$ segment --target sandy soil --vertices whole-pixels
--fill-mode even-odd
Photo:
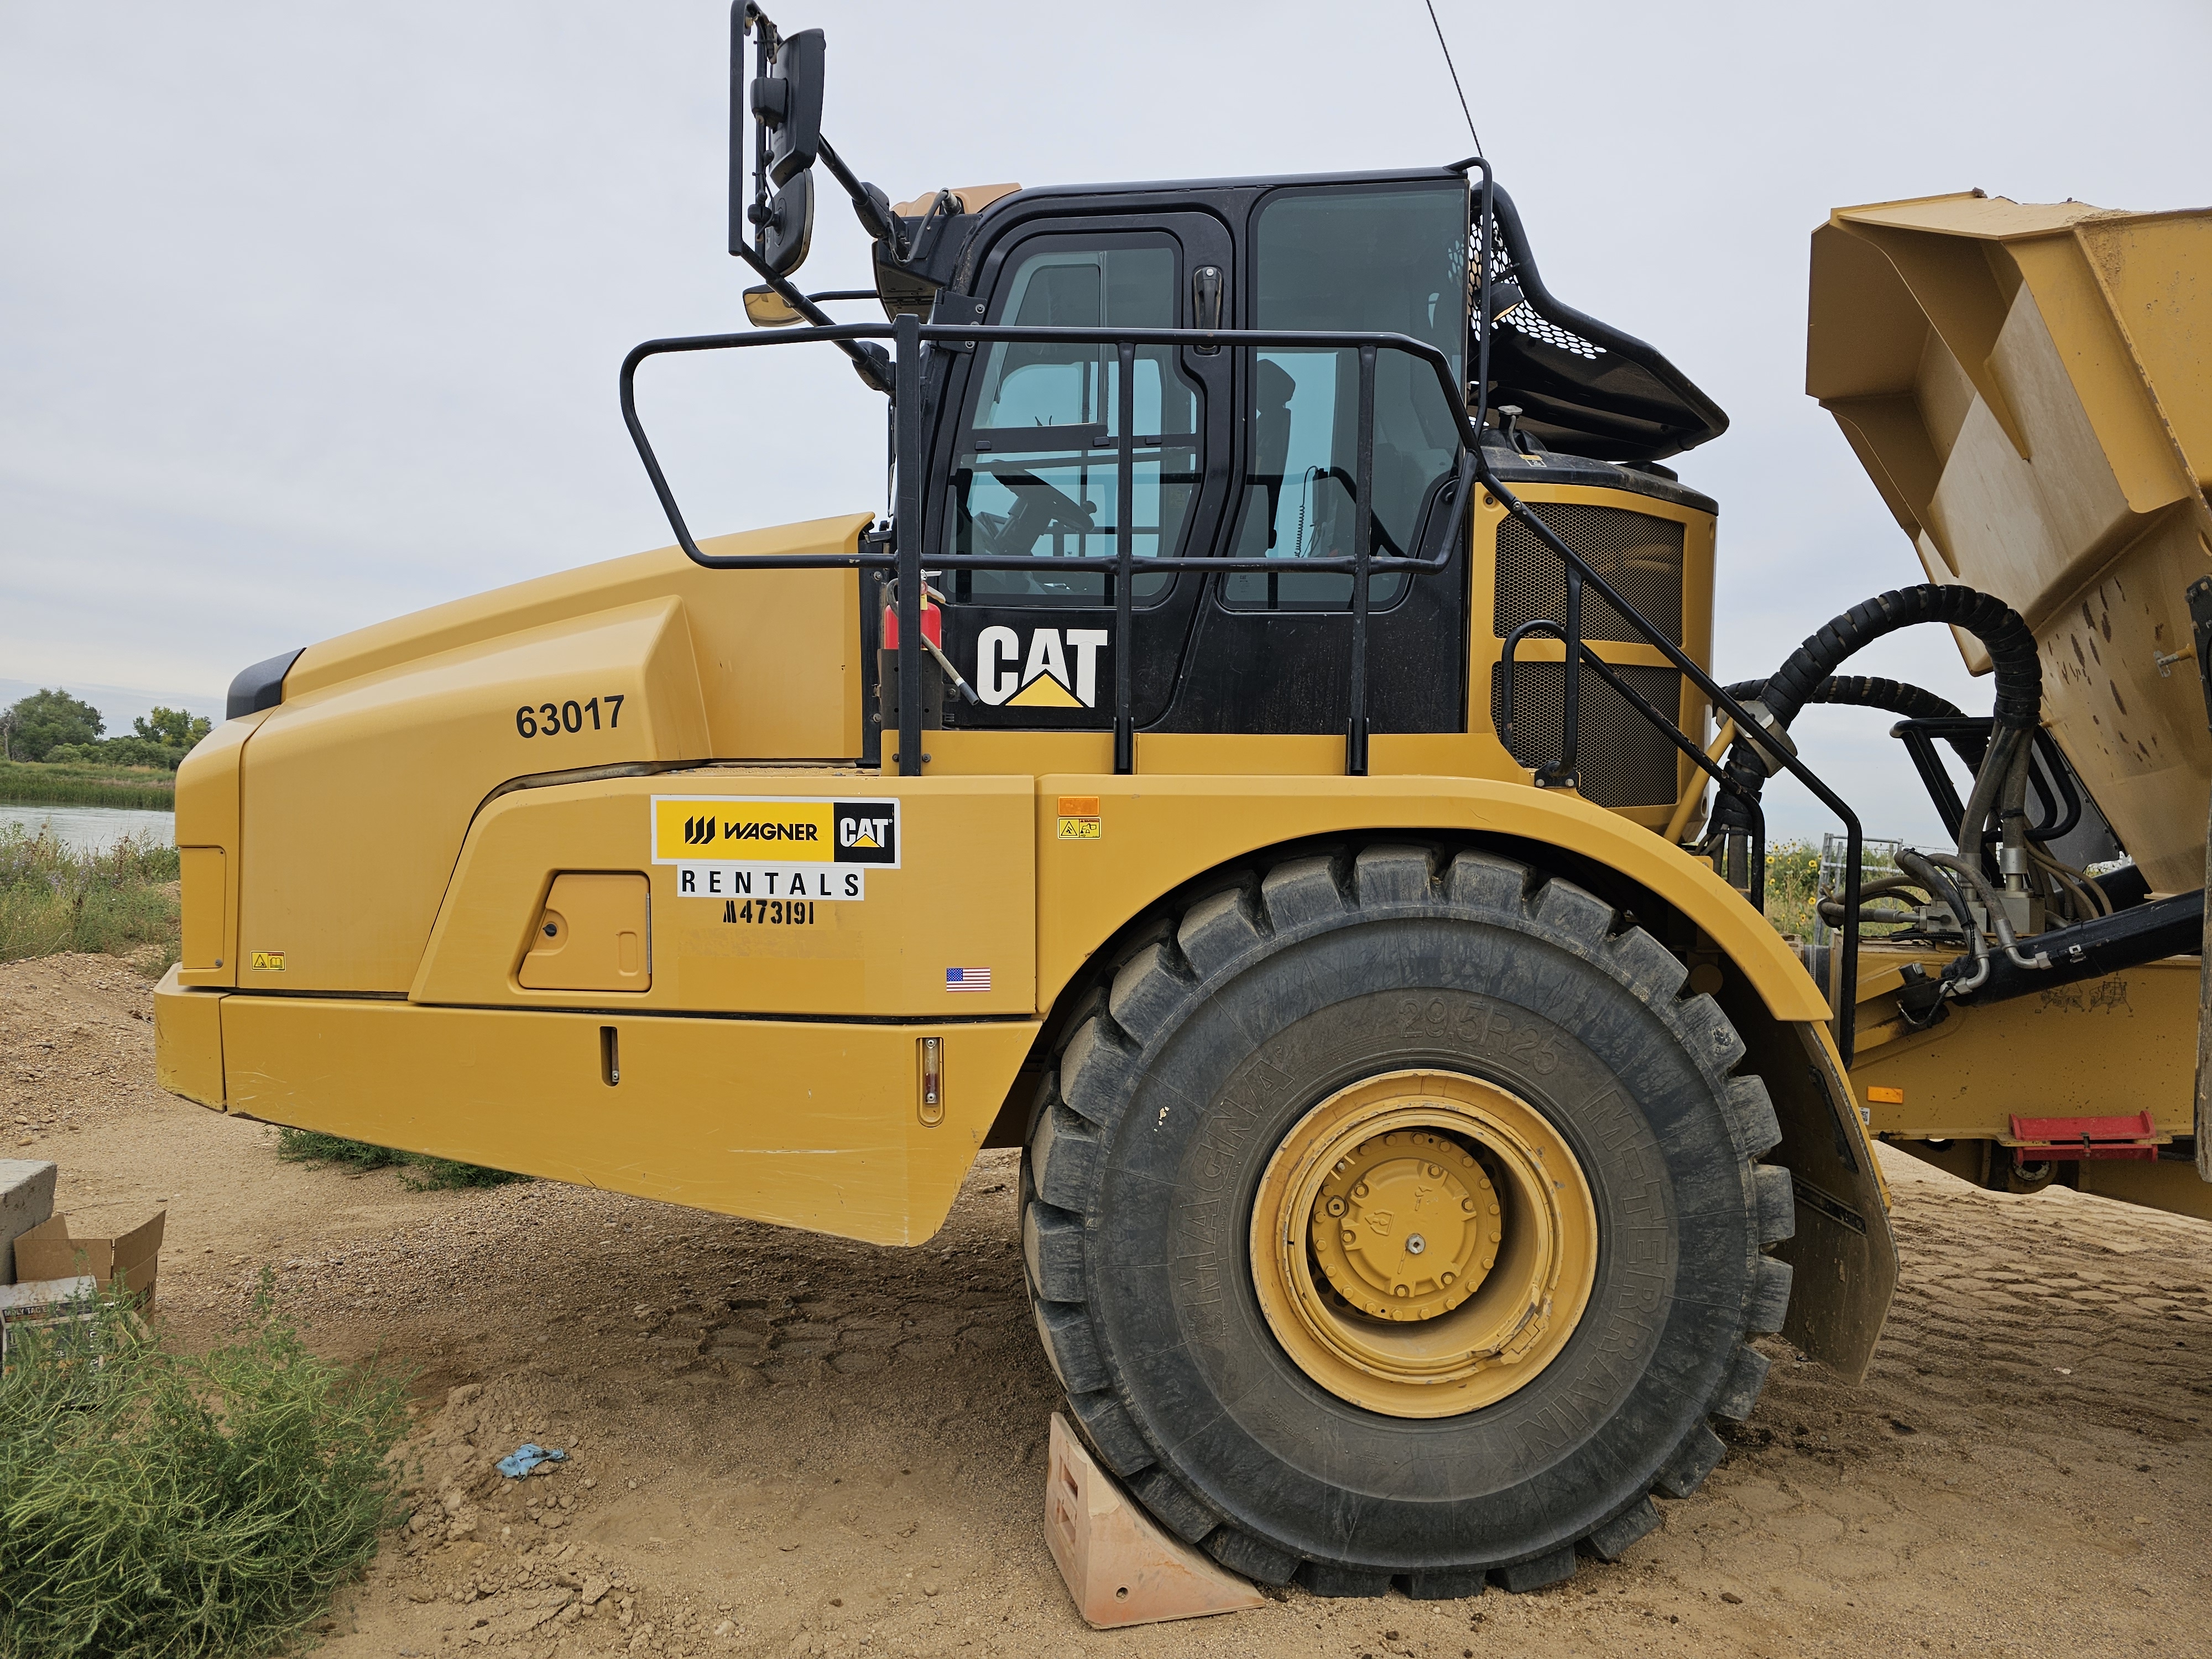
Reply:
[[[533,1655],[1241,1654],[1355,1656],[2208,1653],[2205,1536],[2212,1478],[2212,1228],[2056,1190],[2025,1199],[1985,1194],[1886,1153],[1897,1194],[1905,1282],[1872,1376],[1856,1389],[1778,1343],[1768,1389],[1709,1484],[1614,1566],[1589,1563],[1562,1589],[1456,1602],[1324,1601],[1295,1590],[1237,1616],[1103,1635],[1079,1624],[1047,1553],[1039,1518],[1052,1381],[1032,1337],[1020,1290],[1012,1153],[986,1155],[939,1238],[906,1252],[854,1245],[544,1182],[470,1192],[414,1193],[395,1171],[357,1175],[278,1162],[270,1130],[169,1098],[154,1083],[149,988],[113,959],[74,956],[0,968],[0,1152],[58,1160],[64,1206],[166,1204],[162,1316],[185,1342],[212,1341],[266,1262],[318,1347],[346,1357],[380,1352],[420,1370],[416,1516],[337,1610],[325,1651],[352,1659],[505,1651]],[[569,1450],[557,1474],[506,1482],[489,1464],[525,1439]]]

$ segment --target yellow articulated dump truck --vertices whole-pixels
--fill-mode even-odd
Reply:
[[[739,6],[734,27],[731,250],[757,273],[744,333],[647,342],[622,368],[622,403],[675,544],[442,606],[257,664],[179,778],[184,956],[156,998],[162,1079],[182,1096],[252,1117],[892,1246],[929,1238],[981,1149],[1020,1146],[1023,1252],[1038,1333],[1089,1446],[1163,1525],[1243,1574],[1338,1595],[1536,1589],[1628,1549],[1722,1455],[1712,1420],[1752,1411],[1771,1332],[1856,1377],[1881,1331],[1897,1266],[1869,1130],[2010,1148],[2000,1111],[2020,1093],[2013,1022],[2109,1018],[2076,963],[2153,962],[2202,845],[2207,745],[2192,667],[2160,678],[2150,659],[2182,650],[2203,503],[2147,458],[2076,514],[2072,494],[2122,425],[2151,457],[2155,367],[2063,404],[2075,326],[2154,231],[1979,201],[1843,216],[1820,243],[1814,374],[1928,555],[1931,583],[1876,603],[1989,641],[1998,712],[1936,734],[1977,757],[1956,850],[1863,877],[1858,822],[1789,744],[1790,714],[1852,687],[1824,660],[1732,689],[1711,677],[1716,508],[1664,461],[1723,432],[1726,416],[1659,352],[1556,299],[1486,161],[1353,175],[943,191],[894,205],[820,131],[825,43]],[[889,399],[896,481],[889,511],[696,539],[660,471],[635,393],[666,354],[799,348],[835,354]],[[1762,781],[1786,769],[1831,806],[1850,838],[1832,945],[1798,951],[1764,918]],[[872,239],[878,321],[842,322],[798,284],[821,184],[842,190]],[[2136,858],[2137,890],[2063,855],[2093,798]],[[2005,261],[2070,237],[2090,249],[2051,289]],[[1988,523],[1945,493],[1972,459],[2011,517]],[[2161,967],[2128,980],[2137,1020],[2188,1001]],[[2161,1094],[2148,1171],[2182,1141]],[[2001,998],[2043,974],[2057,1002]]]

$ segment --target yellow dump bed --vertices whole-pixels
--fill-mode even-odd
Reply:
[[[2150,214],[2108,211],[2081,204],[2022,204],[1976,192],[1837,210],[1813,236],[1807,390],[1832,413],[1917,550],[1929,580],[1963,583],[2002,597],[2026,618],[2043,649],[2046,723],[2155,890],[2185,890],[2203,884],[2212,751],[2184,590],[2212,567],[2212,210]],[[1961,637],[1970,668],[1986,671],[1978,647]]]

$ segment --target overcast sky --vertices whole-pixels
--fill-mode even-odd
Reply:
[[[277,651],[459,595],[668,540],[616,408],[618,360],[642,337],[739,327],[743,269],[723,252],[726,7],[714,3],[68,5],[0,0],[0,684],[95,686],[115,725],[155,700],[214,711],[237,668]],[[1565,300],[1656,344],[1730,411],[1729,434],[1676,465],[1722,504],[1718,672],[1763,675],[1831,613],[1920,573],[1830,419],[1802,394],[1808,234],[1832,206],[1960,190],[2148,210],[2212,201],[2212,7],[2206,4],[1589,5],[1551,9],[1437,0],[1488,152],[1520,206],[1549,285]],[[779,22],[829,31],[828,135],[896,200],[940,185],[1328,171],[1452,161],[1470,145],[1420,0],[1341,4],[889,7],[785,0]],[[881,404],[824,352],[649,369],[644,402],[695,526],[718,532],[879,504]],[[1869,833],[1933,836],[1935,823],[1880,714],[1814,711],[1798,723],[1808,757],[1860,804]],[[1945,634],[1927,629],[1870,650],[1854,666],[1915,680],[1984,710]],[[811,287],[866,285],[865,238],[832,192],[804,276]],[[1775,789],[1776,831],[1818,834],[1821,815],[1793,787]]]

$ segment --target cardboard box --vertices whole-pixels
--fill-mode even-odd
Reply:
[[[0,1287],[0,1369],[5,1369],[17,1340],[27,1328],[87,1322],[92,1316],[82,1310],[81,1299],[94,1292],[97,1283],[88,1274],[69,1279],[21,1282]]]
[[[15,1282],[12,1243],[17,1237],[51,1218],[58,1167],[52,1162],[0,1158],[0,1286]]]
[[[14,1250],[15,1273],[19,1280],[58,1279],[89,1273],[104,1287],[119,1278],[125,1289],[139,1296],[146,1306],[153,1301],[166,1218],[166,1209],[125,1231],[112,1228],[109,1211],[80,1211],[59,1215],[16,1237]]]

